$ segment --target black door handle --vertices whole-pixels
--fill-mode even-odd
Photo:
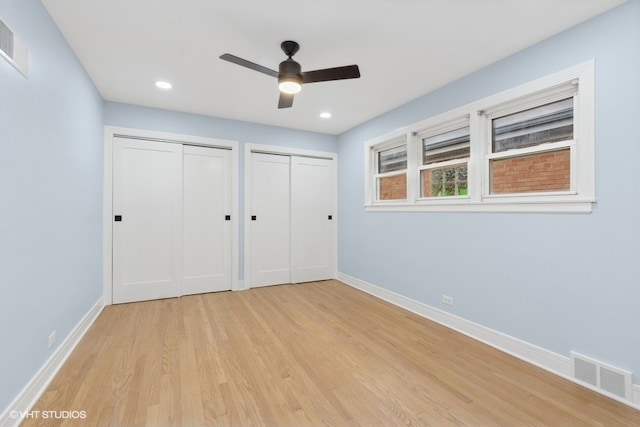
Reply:
[[[122,216],[120,215],[115,215],[114,217],[114,221],[117,222],[121,222],[122,220]]]
[[[225,219],[226,221],[230,221],[231,220],[231,216],[229,215],[225,215]]]
[[[328,215],[328,220],[332,220],[332,215]]]
[[[254,221],[258,218],[254,215],[252,215],[251,218],[252,221]]]

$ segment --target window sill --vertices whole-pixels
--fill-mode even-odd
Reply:
[[[593,204],[595,200],[578,199],[566,200],[516,202],[512,200],[498,199],[486,199],[482,202],[472,202],[468,200],[443,200],[419,201],[415,203],[376,203],[363,206],[367,212],[479,212],[528,213],[591,213]]]

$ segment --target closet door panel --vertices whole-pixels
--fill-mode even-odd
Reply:
[[[115,137],[113,152],[113,302],[118,303],[173,297],[181,295],[182,207],[182,149],[181,145]]]
[[[291,283],[290,218],[290,157],[270,154],[251,153],[251,202],[246,214],[251,216],[250,226],[251,244],[250,252],[251,262],[251,286],[255,287],[287,283]]]
[[[292,282],[296,283],[330,279],[333,275],[335,236],[335,212],[334,201],[335,195],[334,168],[334,161],[327,159],[292,157],[291,164],[291,215],[292,245],[291,249],[292,257]]]
[[[230,174],[231,150],[203,147],[183,146],[183,295],[227,290],[231,290],[231,178]]]

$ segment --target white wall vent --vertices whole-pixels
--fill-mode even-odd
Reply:
[[[632,402],[632,373],[606,364],[571,351],[571,364],[573,377],[596,388]]]
[[[0,17],[0,55],[4,58],[25,77],[28,77],[28,48],[21,38],[14,33],[5,23]]]

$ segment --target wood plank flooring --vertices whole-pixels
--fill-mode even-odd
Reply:
[[[284,285],[239,292],[226,292],[106,307],[33,409],[41,411],[86,411],[86,419],[73,420],[29,419],[22,426],[44,425],[121,426],[297,426],[319,425],[348,426],[640,426],[640,412],[514,358],[432,322],[333,280],[299,285]]]

